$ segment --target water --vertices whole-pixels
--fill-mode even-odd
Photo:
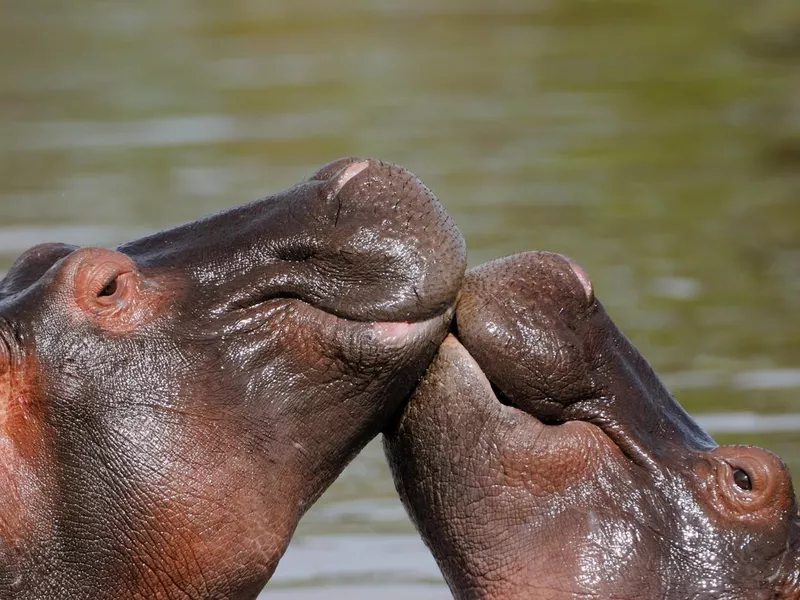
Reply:
[[[725,442],[759,443],[778,452],[800,473],[800,126],[800,13],[794,0],[759,3],[675,0],[671,3],[502,0],[340,0],[120,2],[30,0],[4,4],[0,13],[0,272],[30,244],[53,240],[105,246],[280,190],[341,155],[379,156],[409,166],[434,189],[467,236],[472,264],[525,249],[544,248],[570,254],[587,269],[610,313],[665,378],[680,400]],[[435,567],[397,502],[379,446],[372,444],[307,516],[268,590],[271,598],[448,598]]]

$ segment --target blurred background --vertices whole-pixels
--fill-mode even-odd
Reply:
[[[466,234],[472,264],[528,249],[549,249],[570,255],[586,268],[611,315],[657,369],[680,400],[722,442],[756,443],[780,453],[800,478],[800,5],[796,0],[673,0],[669,2],[565,0],[190,0],[122,2],[30,0],[0,5],[0,274],[24,249],[43,240],[107,246],[275,192],[296,183],[333,158],[351,154],[379,157],[408,166],[432,188]],[[265,594],[271,598],[448,598],[439,573],[397,501],[379,443],[372,443],[307,516]]]

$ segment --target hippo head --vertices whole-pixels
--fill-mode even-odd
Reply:
[[[34,247],[19,258],[0,284],[0,598],[9,599],[253,598],[269,578],[301,515],[409,397],[446,333],[466,262],[462,237],[431,193],[411,174],[393,165],[345,158],[324,168],[311,179],[272,197],[109,250],[51,244]]]
[[[396,483],[405,504],[457,598],[578,600],[593,599],[638,600],[795,600],[800,598],[800,522],[789,472],[778,458],[761,449],[742,446],[718,447],[682,410],[641,355],[619,331],[594,296],[590,280],[578,266],[557,254],[531,253],[490,263],[467,274],[456,318],[457,337],[448,336],[420,386],[385,443]]]

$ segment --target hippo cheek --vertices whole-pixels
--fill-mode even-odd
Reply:
[[[169,538],[170,543],[148,548],[132,549],[150,569],[125,574],[127,582],[138,589],[159,589],[161,583],[151,577],[163,568],[181,572],[182,580],[195,581],[222,570],[255,594],[274,570],[289,541],[298,520],[359,449],[378,432],[400,402],[407,398],[429,359],[413,347],[422,342],[434,352],[436,346],[426,340],[445,333],[448,323],[445,316],[427,324],[391,324],[349,323],[297,301],[277,301],[263,311],[271,317],[268,333],[255,329],[249,333],[254,344],[228,348],[236,357],[236,363],[223,363],[250,373],[237,392],[241,405],[222,400],[232,392],[216,378],[201,376],[180,385],[180,397],[204,396],[204,406],[181,411],[181,417],[165,420],[157,407],[149,415],[138,412],[116,423],[119,430],[138,430],[147,422],[149,441],[137,438],[135,451],[144,455],[135,462],[149,467],[137,475],[138,486],[150,499],[146,507],[137,507],[137,521]],[[263,363],[263,354],[277,349],[280,360]],[[228,423],[220,422],[220,413],[236,414]],[[364,356],[357,368],[352,363],[354,352]],[[387,373],[385,364],[403,364]],[[232,560],[230,548],[236,548],[236,559]],[[164,460],[173,455],[180,460]]]
[[[52,448],[48,442],[48,429],[42,418],[41,407],[37,393],[38,367],[32,359],[22,360],[16,344],[4,324],[0,321],[0,597],[11,598],[23,587],[28,577],[44,576],[46,566],[40,561],[29,559],[38,555],[43,543],[52,533],[54,512],[46,490],[52,489],[53,479],[49,465],[53,464]]]
[[[593,596],[601,589],[611,597],[640,598],[639,592],[648,590],[649,572],[636,577],[619,575],[632,570],[634,557],[659,528],[658,518],[645,526],[636,515],[646,512],[648,501],[641,482],[648,480],[597,426],[579,421],[549,426],[519,410],[501,403],[477,363],[453,337],[447,338],[397,425],[385,438],[385,448],[402,501],[436,559],[456,598],[573,598]],[[629,513],[617,509],[622,501],[639,510]]]
[[[280,485],[270,493],[274,503],[263,514],[279,523],[296,521],[363,446],[379,432],[410,395],[447,331],[453,310],[422,322],[363,322],[342,318],[295,299],[277,299],[264,303],[250,313],[246,326],[221,347],[222,363],[247,375],[237,409],[247,416],[247,420],[260,424],[258,437],[264,482],[280,477]],[[213,389],[218,383],[202,378],[191,383],[189,389]]]

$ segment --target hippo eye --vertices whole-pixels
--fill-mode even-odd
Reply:
[[[105,297],[112,296],[116,293],[118,285],[117,284],[117,278],[115,278],[110,282],[99,292],[98,297]]]
[[[744,470],[740,469],[736,469],[733,473],[733,478],[734,482],[737,486],[743,490],[750,491],[752,490],[752,483],[750,477]]]

